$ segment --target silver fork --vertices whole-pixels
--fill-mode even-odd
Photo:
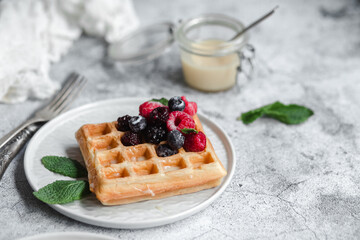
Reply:
[[[43,124],[61,113],[66,110],[69,105],[73,100],[79,93],[86,83],[86,79],[82,76],[76,73],[72,73],[68,78],[65,83],[63,87],[50,103],[43,108],[36,112],[32,117],[15,129],[10,132],[2,138],[0,140],[0,181],[9,164],[26,143],[33,135]]]

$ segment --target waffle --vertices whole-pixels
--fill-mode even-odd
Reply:
[[[156,153],[156,145],[147,143],[141,144],[134,146],[124,146],[121,142],[121,137],[124,133],[116,129],[116,121],[111,123],[87,124],[81,127],[76,133],[76,138],[78,142],[87,167],[90,186],[90,190],[95,193],[100,202],[105,205],[116,205],[123,204],[151,199],[156,199],[194,192],[218,186],[221,182],[222,178],[226,175],[226,171],[215,153],[212,144],[207,137],[207,145],[204,151],[200,152],[186,152],[182,147],[177,154],[167,157],[158,157]],[[204,131],[199,118],[195,114],[194,119],[197,131]]]

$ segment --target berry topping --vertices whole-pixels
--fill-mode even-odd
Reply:
[[[185,106],[186,105],[184,110],[182,110],[186,113],[187,113],[192,116],[196,114],[197,112],[197,106],[196,102],[191,102],[187,101],[186,97],[184,96],[181,97],[181,99],[185,102]]]
[[[197,132],[199,133],[193,132],[185,135],[184,149],[189,152],[199,152],[204,150],[206,146],[206,137],[204,133],[202,132]]]
[[[135,117],[131,117],[129,121],[129,125],[130,129],[134,132],[139,132],[145,129],[147,125],[147,121],[146,121],[145,117],[141,116],[133,116]]]
[[[171,147],[167,144],[162,144],[160,145],[156,148],[156,152],[159,157],[165,157],[173,155],[178,153],[178,151],[176,150],[171,149]]]
[[[185,103],[180,97],[176,96],[174,97],[173,97],[169,100],[168,105],[171,111],[183,111],[185,108]]]
[[[183,134],[179,131],[178,130],[174,130],[169,132],[167,138],[167,142],[170,147],[175,150],[180,149],[184,144],[185,138]]]
[[[164,106],[165,107],[158,107],[153,110],[150,114],[149,119],[150,123],[154,125],[165,125],[169,117],[169,114],[170,112],[168,107]]]
[[[145,141],[149,143],[158,144],[162,141],[166,139],[166,135],[167,133],[165,128],[161,126],[150,126],[152,127],[148,127],[144,132],[144,135]]]
[[[131,146],[141,144],[141,135],[138,133],[136,133],[128,131],[121,137],[121,141],[123,145],[127,146]]]
[[[130,129],[129,125],[129,121],[131,117],[132,116],[126,115],[123,116],[118,118],[117,122],[118,122],[116,126],[117,128],[117,130],[125,132],[125,131],[129,131]]]
[[[164,107],[164,105],[158,102],[154,102],[148,101],[150,102],[144,102],[144,103],[140,105],[139,110],[140,115],[146,118],[149,118],[150,113],[156,108],[159,107]]]
[[[169,118],[167,122],[167,127],[168,131],[176,130],[180,130],[179,131],[184,128],[195,128],[195,123],[191,116],[188,114],[184,112],[176,111],[169,113]]]

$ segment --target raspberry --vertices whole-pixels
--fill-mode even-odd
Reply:
[[[144,137],[146,142],[155,144],[159,144],[162,141],[166,139],[166,135],[167,133],[165,128],[161,126],[151,126],[153,127],[148,127],[144,132]]]
[[[129,125],[129,121],[131,117],[132,116],[126,115],[123,116],[118,118],[117,122],[118,122],[116,126],[117,128],[117,130],[125,132],[125,131],[129,131],[130,129]]]
[[[147,118],[149,118],[150,114],[155,108],[160,107],[164,107],[164,105],[158,102],[145,102],[139,106],[139,114],[144,117]]]
[[[192,116],[196,114],[197,112],[197,106],[196,102],[191,102],[187,101],[186,97],[184,96],[181,97],[184,102],[185,102],[185,110],[184,108],[183,112],[187,113]]]
[[[141,135],[138,133],[136,133],[128,131],[121,137],[121,141],[123,145],[128,146],[132,146],[136,145],[141,144]]]
[[[170,112],[168,107],[164,106],[165,107],[158,107],[153,110],[150,114],[149,118],[149,122],[154,125],[162,125],[166,124],[167,121],[169,117],[169,114]]]
[[[167,122],[167,127],[168,131],[176,130],[180,130],[179,131],[184,128],[195,128],[195,123],[191,116],[188,114],[184,112],[179,111],[175,111],[170,113],[169,118]]]
[[[163,144],[159,145],[156,149],[156,152],[159,157],[165,157],[173,155],[178,153],[178,151],[176,150],[171,149],[169,145],[167,144]]]
[[[206,137],[204,133],[203,132],[199,132],[197,133],[190,133],[185,135],[185,141],[183,146],[186,151],[189,152],[198,152],[203,151],[206,147]]]

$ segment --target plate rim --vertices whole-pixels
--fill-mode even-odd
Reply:
[[[228,158],[227,174],[224,178],[220,186],[210,197],[191,208],[179,213],[163,217],[156,220],[147,220],[132,222],[112,222],[109,220],[98,220],[85,214],[74,214],[66,210],[65,206],[58,204],[46,204],[60,213],[70,218],[87,224],[109,228],[122,229],[140,229],[159,226],[169,224],[181,220],[201,211],[207,207],[219,197],[223,193],[230,183],[235,171],[236,165],[236,154],[234,146],[230,138],[223,128],[215,122],[200,112],[198,111],[198,115],[202,122],[205,121],[209,125],[215,126],[219,132],[226,141],[225,147],[227,152],[232,154]],[[150,98],[140,97],[128,97],[124,98],[117,98],[102,100],[82,105],[74,108],[61,114],[49,121],[37,131],[30,141],[26,149],[24,156],[24,169],[27,180],[34,192],[37,188],[31,180],[29,171],[30,169],[30,158],[31,150],[36,143],[36,139],[42,136],[47,128],[61,119],[71,115],[77,112],[83,112],[100,105],[124,101],[146,101]]]

